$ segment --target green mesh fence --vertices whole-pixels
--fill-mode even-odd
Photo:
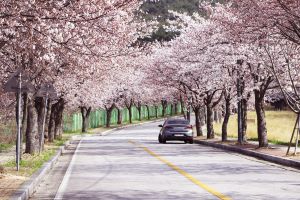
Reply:
[[[81,130],[82,126],[82,117],[80,113],[74,113],[76,114],[68,115],[64,115],[64,131],[67,132],[75,132]],[[89,120],[89,128],[95,128],[99,127],[107,125],[106,124],[106,111],[102,109],[100,109],[91,112]],[[141,113],[141,119],[148,119],[148,115],[149,114],[151,119],[156,117],[156,111],[155,106],[149,106],[149,113],[148,112],[146,106],[142,106]],[[171,114],[175,114],[175,108],[176,110],[177,108],[177,113],[180,113],[181,107],[178,103],[177,107],[173,106],[173,107],[169,104],[166,109],[166,115],[170,116]],[[123,108],[121,112],[122,112],[122,123],[129,123],[129,112],[127,108]],[[113,109],[111,117],[111,123],[112,125],[117,124],[118,120],[118,111],[117,109]],[[139,113],[137,108],[136,107],[132,107],[132,121],[138,121],[139,119]],[[158,117],[162,117],[162,106],[160,105],[157,110],[158,114],[157,113]]]

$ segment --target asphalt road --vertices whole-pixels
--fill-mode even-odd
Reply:
[[[159,130],[158,123],[150,123],[142,126],[132,127],[117,131],[105,136],[97,136],[85,137],[78,146],[73,158],[56,194],[56,199],[156,199],[235,199],[239,200],[256,199],[281,199],[300,199],[299,193],[300,189],[300,171],[265,162],[237,154],[195,144],[185,144],[181,142],[167,142],[167,144],[158,144],[157,137]],[[46,189],[41,186],[40,193]]]

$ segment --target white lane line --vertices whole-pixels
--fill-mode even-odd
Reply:
[[[61,183],[54,199],[55,200],[62,200],[63,198],[64,193],[69,182],[70,177],[72,172],[76,157],[77,152],[80,147],[82,140],[82,138],[77,146],[71,161],[67,170]]]

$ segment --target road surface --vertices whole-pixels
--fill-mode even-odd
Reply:
[[[167,144],[158,144],[157,137],[159,130],[158,123],[149,123],[144,125],[115,131],[105,136],[95,136],[85,137],[79,144],[64,176],[63,181],[45,181],[37,191],[36,195],[31,199],[78,199],[90,200],[95,199],[156,199],[235,199],[239,200],[276,199],[300,199],[299,193],[300,189],[300,171],[291,168],[287,168],[252,158],[197,144],[185,144],[181,142],[167,142]],[[57,191],[53,192],[47,189],[48,184],[56,185]]]

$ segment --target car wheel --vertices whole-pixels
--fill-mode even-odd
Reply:
[[[195,142],[192,140],[188,143],[193,144]]]
[[[185,145],[187,142],[185,139],[184,141]]]
[[[162,140],[160,135],[159,134],[158,139],[159,143],[162,143]]]

